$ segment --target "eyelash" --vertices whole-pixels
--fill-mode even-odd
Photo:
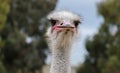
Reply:
[[[82,23],[79,21],[74,21],[75,28],[76,27],[77,27],[79,23]]]
[[[49,20],[53,27],[56,23],[58,21],[56,20],[50,19],[52,20]]]

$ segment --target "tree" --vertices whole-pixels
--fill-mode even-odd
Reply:
[[[86,58],[86,60],[82,67],[81,66],[78,70],[78,73],[120,73],[120,63],[119,65],[120,57],[120,44],[119,46],[120,40],[120,8],[119,10],[120,6],[120,0],[108,0],[104,1],[102,3],[98,4],[98,8],[99,14],[103,16],[104,18],[104,22],[100,28],[98,34],[97,34],[92,38],[94,39],[87,39],[86,42],[86,47],[89,53],[89,54]],[[89,72],[84,70],[88,69],[89,71]],[[83,71],[85,72],[82,72]]]
[[[3,28],[4,28],[6,19],[7,17],[7,15],[9,11],[9,2],[11,1],[7,0],[0,0],[0,33]],[[4,45],[4,41],[2,39],[0,34],[0,73],[5,73],[5,69],[3,63],[2,64],[3,55],[1,53],[1,49]]]
[[[47,45],[44,38],[44,34],[46,29],[48,25],[45,23],[47,23],[45,18],[47,14],[55,8],[57,0],[49,0],[51,1],[45,0],[11,0],[10,7],[10,12],[8,13],[6,23],[4,27],[1,31],[0,33],[1,35],[1,39],[4,40],[5,43],[3,47],[2,48],[2,53],[4,56],[3,62],[5,67],[7,71],[7,73],[18,73],[16,72],[26,73],[33,72],[31,73],[41,72],[42,67],[45,63],[46,56],[45,51],[46,49],[47,51]]]

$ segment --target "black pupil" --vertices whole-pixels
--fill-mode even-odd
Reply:
[[[80,22],[81,21],[74,21],[75,27],[77,27]]]
[[[52,25],[53,27],[55,25],[57,21],[52,19],[51,18],[50,22]]]

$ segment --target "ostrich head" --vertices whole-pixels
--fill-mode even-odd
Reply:
[[[48,18],[48,19],[51,24],[51,28],[50,26],[46,34],[47,38],[48,44],[51,49],[56,48],[54,49],[59,48],[64,48],[69,47],[69,48],[71,47],[71,43],[72,43],[78,31],[77,29],[79,22],[80,24],[80,19],[79,15],[73,13],[68,11],[61,11],[57,12],[53,12],[49,14],[47,18]]]

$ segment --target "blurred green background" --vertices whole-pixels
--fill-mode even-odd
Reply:
[[[0,0],[0,73],[35,73],[37,72],[41,73],[42,66],[46,63],[45,62],[46,56],[45,51],[47,48],[47,46],[44,38],[44,34],[48,25],[45,25],[48,23],[44,20],[46,20],[46,15],[55,8],[57,0],[49,0],[51,1],[43,0]]]
[[[0,73],[43,73],[42,71],[44,64],[45,66],[45,61],[47,56],[46,52],[48,49],[48,47],[46,43],[44,38],[44,34],[46,30],[49,25],[47,25],[46,16],[50,11],[54,10],[58,1],[56,0],[0,0]],[[88,54],[85,59],[85,62],[76,69],[76,73],[120,73],[120,23],[120,0],[103,0],[103,1],[97,4],[99,15],[100,15],[104,18],[104,22],[103,22],[98,30],[98,33],[94,35],[95,36],[91,39],[92,38],[87,38],[86,41],[86,48],[88,52]]]

